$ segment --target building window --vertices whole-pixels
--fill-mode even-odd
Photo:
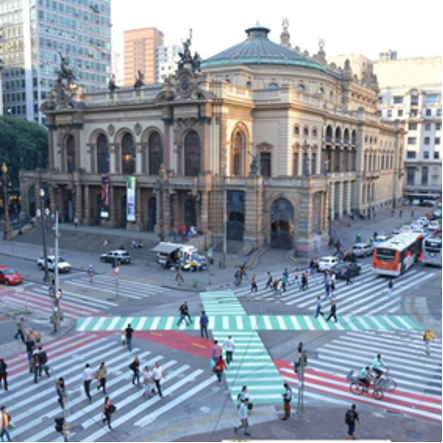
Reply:
[[[415,159],[416,157],[416,152],[414,151],[407,151],[407,159]]]
[[[306,89],[304,85],[300,84],[297,86],[297,90],[300,92],[305,92]]]
[[[263,177],[271,177],[271,153],[269,152],[263,152],[261,153],[260,154],[260,170]]]
[[[97,155],[98,173],[105,174],[109,173],[109,148],[106,136],[101,133],[97,139]]]
[[[387,111],[387,117],[390,118],[392,117],[392,110],[390,109],[388,110]]]
[[[441,130],[441,123],[436,123],[436,128],[437,132],[439,130]]]
[[[197,176],[200,172],[200,140],[199,136],[197,132],[192,130],[186,134],[185,141],[185,176]]]
[[[315,139],[318,135],[318,133],[317,129],[314,128],[312,132],[312,135]]]
[[[246,88],[251,88],[252,86],[252,85],[251,81],[247,81],[246,84]]]
[[[69,135],[66,141],[66,150],[67,154],[66,158],[67,162],[67,172],[69,173],[73,173],[76,168],[75,141],[75,139],[73,135]]]
[[[415,110],[411,110],[410,115],[412,117],[417,117],[418,115],[418,111],[414,109]]]
[[[379,96],[378,98],[378,102],[379,104],[383,104],[383,96]]]
[[[425,123],[425,131],[430,131],[431,129],[431,123]]]
[[[294,128],[294,135],[297,135],[297,137],[300,133],[300,129],[298,125],[297,124]]]
[[[278,89],[278,84],[276,83],[271,83],[268,85],[268,89],[273,89],[271,90]]]
[[[439,94],[428,94],[426,97],[426,103],[433,104],[437,104],[439,101]]]
[[[399,117],[403,117],[403,110],[401,109],[397,111],[398,118]]]
[[[437,161],[440,157],[439,153],[440,152],[436,151],[434,153],[434,159],[437,159]]]
[[[435,137],[434,142],[435,145],[440,145],[440,139],[441,141],[440,137]]]
[[[136,153],[133,138],[130,133],[125,133],[122,139],[122,173],[130,175],[135,174],[136,168]]]
[[[403,102],[403,96],[394,96],[393,102],[395,103],[393,104],[402,104]]]
[[[162,141],[161,137],[159,133],[155,131],[150,135],[148,143],[148,171],[149,175],[159,175],[162,162],[163,162],[163,152]]]
[[[422,178],[421,182],[422,186],[427,186],[428,184],[429,168],[427,167],[423,167],[422,170]]]
[[[315,152],[313,152],[311,158],[311,174],[314,175],[317,173],[317,153]]]
[[[408,130],[417,130],[417,123],[411,122],[413,123],[409,123],[408,126]]]
[[[432,116],[432,110],[430,109],[426,109],[426,116]]]
[[[419,99],[418,95],[411,95],[411,105],[418,105],[419,101]]]
[[[425,145],[429,145],[430,143],[430,137],[425,137],[424,139],[424,143]]]
[[[414,137],[408,137],[407,142],[408,145],[415,145],[416,143],[416,138]]]
[[[237,131],[234,136],[232,148],[232,175],[239,176],[243,175],[243,159],[245,148],[245,139],[242,133]]]
[[[430,155],[429,151],[424,151],[423,154],[424,159],[429,159]]]
[[[309,136],[309,129],[308,127],[304,127],[303,130],[303,136]]]
[[[299,156],[298,152],[295,152],[293,155],[293,176],[298,176],[299,174]]]
[[[415,167],[407,167],[406,170],[406,181],[408,186],[413,186],[415,183]]]

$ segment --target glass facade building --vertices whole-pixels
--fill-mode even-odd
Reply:
[[[47,94],[55,84],[60,64],[60,53],[66,57],[76,76],[79,84],[89,91],[106,87],[106,83],[111,73],[111,0],[0,0],[0,59],[4,61],[3,82],[3,114],[27,119],[44,125],[45,117],[39,110],[41,103],[45,101]]]

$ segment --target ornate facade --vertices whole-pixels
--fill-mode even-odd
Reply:
[[[58,210],[64,223],[76,217],[84,224],[94,224],[167,234],[174,228],[177,232],[183,224],[196,227],[209,243],[218,243],[226,231],[228,239],[240,241],[253,248],[268,244],[274,247],[295,248],[301,253],[307,253],[327,239],[329,218],[340,218],[352,212],[365,214],[378,207],[395,205],[402,196],[403,130],[398,124],[383,124],[377,111],[377,83],[374,75],[358,80],[348,62],[343,70],[327,64],[323,47],[314,57],[268,40],[268,28],[256,26],[247,30],[246,41],[200,63],[198,54],[191,56],[187,40],[176,74],[160,84],[83,94],[61,82],[43,107],[49,123],[50,169],[46,172],[22,172],[22,207],[29,213],[34,209],[35,191],[44,181],[49,186],[51,210]],[[126,176],[136,176],[136,221],[126,221]],[[101,186],[104,175],[109,177],[109,214],[103,219]]]

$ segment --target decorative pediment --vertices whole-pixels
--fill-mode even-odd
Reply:
[[[274,146],[269,143],[265,142],[263,142],[257,145],[256,146],[258,152],[272,152]]]

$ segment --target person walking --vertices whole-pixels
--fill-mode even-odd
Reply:
[[[334,295],[334,294],[336,287],[336,275],[333,271],[331,274],[331,299]]]
[[[91,263],[88,268],[88,274],[90,282],[90,284],[93,284],[94,280],[95,271],[93,266]]]
[[[426,353],[429,357],[430,353],[430,347],[431,341],[434,341],[435,339],[435,335],[429,327],[425,332],[423,338],[425,345],[426,351]]]
[[[317,269],[315,265],[315,262],[313,262],[312,267],[310,269],[310,275],[311,279],[315,284],[317,281]]]
[[[8,391],[8,382],[7,378],[8,374],[7,370],[8,366],[3,358],[1,358],[0,361],[0,388],[1,386],[2,380],[3,382],[5,391]]]
[[[241,429],[245,430],[244,431],[244,435],[247,436],[251,436],[251,435],[248,431],[249,427],[248,418],[248,408],[249,402],[247,399],[246,401],[241,403],[238,408],[238,416],[240,420],[241,424],[239,427],[234,427],[234,432],[236,433]]]
[[[356,431],[355,433],[356,424],[357,422],[360,426],[361,425],[361,421],[358,414],[356,405],[354,403],[346,413],[345,416],[345,423],[348,427],[346,438],[346,440],[350,440],[351,438],[356,441]]]
[[[331,283],[330,281],[326,281],[325,286],[325,298],[326,300],[330,298],[331,294]]]
[[[282,274],[281,283],[282,292],[286,292],[287,284],[288,282],[287,275],[285,272]]]
[[[302,291],[306,291],[308,288],[308,273],[309,272],[305,271],[302,276],[301,285],[301,287]]]
[[[1,409],[1,421],[0,436],[2,441],[5,442],[6,437],[7,441],[12,442],[12,441],[9,430],[11,423],[11,417],[8,412],[6,408],[6,406],[2,406]]]
[[[351,279],[352,277],[352,272],[350,262],[349,264],[348,262],[347,267],[345,274],[346,286],[354,284],[353,283]]]
[[[33,355],[31,364],[31,368],[34,375],[34,382],[35,384],[38,383],[38,378],[40,371],[39,367],[40,367],[39,359],[39,355],[38,350],[36,350]]]
[[[317,297],[316,311],[315,318],[318,318],[319,314],[320,315],[324,317],[324,313],[322,311],[322,302],[321,297]]]
[[[24,334],[25,324],[25,320],[22,316],[19,321],[16,324],[17,331],[14,337],[14,339],[18,339],[19,336],[24,344],[26,342]]]
[[[337,323],[338,321],[336,314],[336,305],[335,301],[331,300],[331,304],[330,311],[329,315],[326,320],[327,322],[332,318],[334,318],[334,322]]]
[[[66,385],[64,379],[62,377],[56,382],[55,387],[58,397],[58,402],[61,408],[64,409],[65,405],[64,401],[66,394]]]
[[[131,325],[132,324],[128,324],[127,328],[125,329],[125,333],[126,345],[130,353],[131,351],[132,353],[132,340],[134,331]]]
[[[284,417],[281,419],[284,421],[289,419],[291,415],[291,404],[293,396],[293,392],[289,384],[288,383],[284,383],[285,392],[282,394],[284,406]]]
[[[157,389],[157,391],[161,399],[165,398],[164,397],[162,392],[161,381],[162,379],[166,379],[165,373],[164,372],[159,362],[156,362],[155,367],[153,370],[153,379]]]
[[[185,301],[179,308],[180,315],[177,324],[178,328],[184,320],[186,324],[186,326],[190,326],[189,325],[187,318],[189,314],[187,308],[187,302]]]
[[[84,390],[85,394],[91,404],[92,398],[90,392],[90,387],[92,382],[93,372],[89,364],[85,364],[85,369],[83,373],[83,382]]]
[[[49,377],[50,379],[50,375],[48,363],[48,357],[46,351],[45,352],[41,346],[38,349],[39,369],[39,377],[42,377],[43,371],[44,371],[48,379]]]
[[[258,293],[257,278],[255,274],[254,274],[251,279],[251,296],[254,293]]]
[[[222,353],[222,347],[219,345],[217,340],[214,340],[214,344],[211,350],[211,357],[214,363],[219,359]]]
[[[106,391],[107,371],[106,365],[105,362],[102,362],[99,368],[95,374],[95,379],[99,382],[99,386],[97,386],[97,390],[103,389],[103,395],[107,395]]]
[[[137,385],[140,385],[140,363],[138,355],[136,355],[133,361],[130,365],[129,367],[132,372],[133,372],[132,383],[134,386],[136,381],[137,381]]]
[[[209,322],[209,318],[204,310],[201,312],[200,321],[200,333],[202,338],[204,338],[209,339],[208,328]]]
[[[223,372],[224,370],[228,370],[228,368],[222,356],[221,355],[215,364],[214,369],[214,371],[217,377],[218,383],[221,385],[223,382]]]
[[[193,324],[193,322],[192,318],[190,314],[188,302],[186,300],[184,303],[184,313],[186,317],[189,321],[190,324]]]
[[[270,289],[272,287],[273,283],[273,279],[272,275],[270,271],[267,272],[267,277],[266,284],[264,289]]]
[[[116,410],[116,408],[113,404],[110,398],[111,397],[106,397],[104,401],[104,404],[102,410],[102,421],[104,426],[107,423],[109,429],[111,430],[113,429],[111,425],[112,415]]]
[[[249,403],[249,392],[247,386],[243,386],[241,392],[238,394],[237,399],[239,402],[239,404],[248,401]]]
[[[296,268],[294,272],[294,274],[292,284],[295,284],[300,287],[300,283],[299,278],[300,272],[298,268]]]
[[[28,336],[25,343],[28,360],[30,367],[32,362],[33,353],[35,349],[35,343],[31,336],[29,334]],[[32,372],[31,370],[30,368],[30,372]]]
[[[390,279],[388,283],[388,291],[389,297],[394,297],[394,290],[393,292],[394,284],[393,279]]]
[[[150,365],[146,366],[143,374],[143,383],[145,387],[144,391],[142,396],[146,398],[152,398],[152,395],[157,393],[156,392],[154,388],[153,373],[153,372],[150,367]]]
[[[231,335],[229,335],[227,339],[224,343],[223,346],[225,350],[226,354],[226,362],[228,366],[233,360],[233,354],[235,349],[235,345],[234,340],[233,340]]]

